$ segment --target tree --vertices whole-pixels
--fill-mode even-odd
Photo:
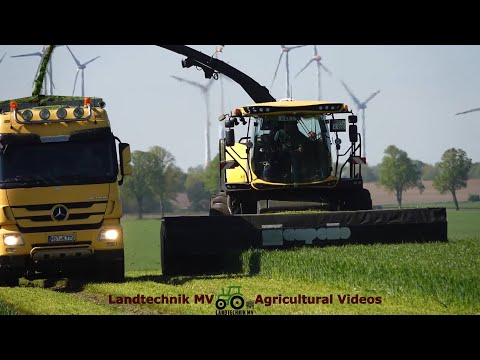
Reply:
[[[205,172],[204,167],[200,165],[194,168],[189,168],[188,171],[185,183],[185,189],[191,205],[190,206],[191,210],[196,211],[204,211],[208,210],[209,206],[210,196],[210,192],[206,189],[205,184]]]
[[[155,146],[150,148],[148,153],[151,154],[153,160],[151,168],[147,175],[147,183],[152,193],[158,197],[160,208],[161,217],[164,216],[166,201],[172,199],[176,186],[176,182],[180,177],[180,171],[175,165],[175,157],[167,150],[159,146]]]
[[[435,165],[432,165],[425,163],[422,168],[422,180],[433,180],[437,174],[438,176],[439,170]]]
[[[380,172],[379,183],[389,191],[394,192],[398,204],[401,209],[402,203],[402,196],[405,191],[410,188],[418,188],[423,193],[424,185],[420,182],[421,171],[417,164],[409,158],[406,152],[397,148],[395,145],[389,145],[384,152],[387,155],[385,155],[380,165]]]
[[[480,179],[480,162],[475,162],[477,163],[473,163],[469,172],[469,174],[468,178],[471,179]]]
[[[219,154],[217,154],[211,161],[207,167],[205,171],[205,189],[212,194],[216,194],[219,190],[219,177],[220,173],[219,168]]]
[[[144,211],[144,199],[149,196],[152,196],[149,185],[149,176],[154,160],[153,155],[147,152],[137,150],[132,153],[132,159],[133,171],[132,176],[127,177],[121,189],[127,194],[135,197],[137,204],[138,219],[142,219]]]
[[[378,181],[379,177],[379,165],[365,165],[367,166],[362,166],[362,177],[364,182],[374,182]]]
[[[468,158],[466,152],[461,149],[450,148],[444,152],[440,162],[435,165],[439,168],[439,174],[434,178],[433,183],[434,188],[442,194],[449,190],[452,194],[456,209],[459,210],[458,202],[456,195],[456,191],[466,187],[470,169],[472,165],[472,160]]]

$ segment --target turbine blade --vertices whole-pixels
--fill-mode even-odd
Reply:
[[[295,76],[296,79],[298,76],[299,75],[314,61],[312,58],[311,60],[307,62],[307,63]]]
[[[295,49],[307,46],[305,45],[300,45],[296,46],[288,47],[289,50]]]
[[[80,67],[81,65],[81,64],[77,58],[75,56],[67,44],[66,46],[68,50],[71,54],[77,66]]]
[[[75,89],[78,76],[80,69],[77,69],[77,70],[74,83],[73,88],[72,95],[73,97],[74,93]]]
[[[480,108],[476,108],[462,112],[457,113],[454,115],[458,115],[465,114],[473,112],[480,111]]]
[[[354,102],[357,106],[357,107],[361,107],[361,103],[360,102],[355,96],[353,93],[343,81],[341,81],[342,84],[351,97]]]
[[[210,79],[205,87],[204,91],[205,90],[206,91],[210,90],[209,89],[213,84],[215,80],[213,79],[214,78]]]
[[[319,63],[322,68],[331,76],[332,76],[332,72],[321,63]]]
[[[279,59],[274,75],[270,88],[271,89],[273,85],[277,75],[280,64],[284,53],[282,50],[282,54],[281,52]],[[284,47],[283,45],[282,49]]]
[[[365,105],[371,100],[379,93],[380,93],[380,90],[377,91],[372,94],[365,100],[363,104]]]
[[[90,63],[99,58],[101,56],[98,56],[84,63],[83,66],[85,66]]]
[[[6,51],[0,60],[0,64],[1,64],[6,55]]]
[[[318,56],[318,52],[317,47],[318,46],[314,45],[314,56]]]
[[[171,77],[181,82],[184,82],[201,89],[203,92],[206,88],[207,87],[199,83],[189,80],[180,77],[174,76],[172,75]]]
[[[32,56],[43,56],[43,53],[39,52],[37,52],[33,53],[23,54],[11,56],[11,58],[23,57]]]

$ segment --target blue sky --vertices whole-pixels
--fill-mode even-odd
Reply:
[[[377,165],[382,159],[386,146],[393,144],[407,152],[411,158],[434,164],[445,150],[452,147],[464,149],[473,161],[480,161],[480,111],[455,117],[455,113],[480,107],[480,45],[414,45],[317,45],[324,64],[334,75],[322,74],[323,100],[345,102],[356,112],[355,105],[339,81],[344,80],[361,102],[378,89],[382,91],[367,105],[366,124],[367,162]],[[156,145],[164,147],[175,156],[177,165],[184,170],[204,163],[205,104],[199,90],[173,79],[173,75],[206,84],[203,73],[194,68],[184,69],[181,65],[182,56],[159,47],[138,45],[72,45],[71,49],[82,63],[100,55],[85,71],[86,95],[105,98],[113,130],[122,141],[131,143],[132,150],[145,150]],[[9,58],[13,55],[41,51],[41,45],[0,45],[0,57],[8,52],[0,66],[0,100],[31,95],[33,78],[39,61],[38,57]],[[281,50],[279,45],[226,45],[220,58],[246,73],[265,86],[270,87]],[[290,67],[294,98],[298,100],[316,100],[316,71],[313,65],[293,81],[294,76],[313,55],[313,45],[290,51]],[[64,46],[54,52],[53,71],[56,94],[71,95],[77,66]],[[221,112],[219,81],[213,85],[210,97],[211,119],[211,155],[217,154],[219,133],[218,118]],[[229,81],[224,81],[225,112],[253,102],[239,85]],[[276,99],[285,98],[285,67],[283,61],[271,92]],[[215,45],[192,45],[192,47],[207,54],[214,54]],[[78,79],[76,95],[80,94]]]

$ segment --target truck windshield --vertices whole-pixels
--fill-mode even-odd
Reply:
[[[329,177],[331,170],[330,140],[328,129],[322,116],[315,116],[311,115],[297,116],[267,116],[257,119],[257,125],[254,131],[254,147],[252,163],[252,168],[257,177],[266,181],[287,183],[291,182],[300,183],[319,181]]]
[[[0,185],[4,187],[40,186],[111,182],[116,181],[118,170],[114,140],[102,140],[77,142],[71,141],[45,143],[7,144],[0,153]]]

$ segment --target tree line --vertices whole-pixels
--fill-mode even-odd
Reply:
[[[121,189],[121,194],[124,211],[128,213],[136,213],[138,218],[142,219],[145,213],[158,213],[162,216],[167,212],[171,213],[188,211],[195,212],[208,212],[211,195],[217,192],[219,187],[219,159],[218,154],[205,169],[203,166],[191,167],[185,172],[175,164],[175,157],[166,148],[155,146],[146,151],[137,150],[132,153],[133,175],[126,178],[125,182]],[[379,165],[362,167],[362,174],[364,182],[377,182],[394,194],[400,208],[402,204],[402,197],[405,191],[411,188],[418,188],[421,193],[424,188],[422,181],[433,180],[433,186],[441,193],[450,192],[457,209],[459,209],[456,191],[465,187],[468,179],[480,178],[480,163],[474,163],[462,149],[449,149],[444,152],[440,161],[433,165],[409,158],[408,153],[391,144],[385,151],[385,155]]]

